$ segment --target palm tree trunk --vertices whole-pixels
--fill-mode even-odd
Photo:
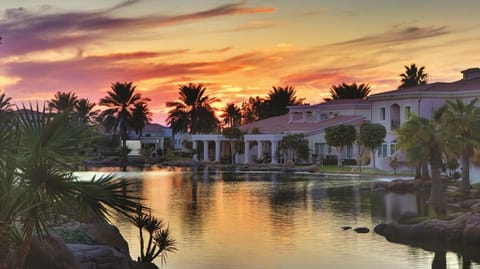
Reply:
[[[431,180],[431,191],[430,200],[435,210],[436,214],[442,215],[446,215],[446,204],[444,195],[444,191],[443,184],[441,176],[441,160],[440,153],[436,150],[432,150],[430,158],[431,170],[432,175]]]
[[[470,192],[470,187],[471,189],[470,182],[470,156],[467,151],[462,154],[462,186],[461,188],[462,192],[466,193]]]
[[[10,242],[11,244],[10,235],[10,224],[6,222],[0,220],[0,269],[9,269],[11,268],[9,258],[10,251],[11,247]]]

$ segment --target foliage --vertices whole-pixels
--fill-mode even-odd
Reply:
[[[145,103],[137,103],[136,105],[135,103],[132,113],[132,118],[130,124],[134,131],[141,136],[142,136],[143,130],[146,125],[152,121],[152,113],[149,109],[147,104]]]
[[[233,103],[228,103],[223,110],[223,114],[222,112],[221,116],[223,119],[222,124],[225,126],[232,127],[239,126],[241,122],[241,117],[242,117],[240,108],[239,108]]]
[[[375,150],[382,145],[386,136],[386,130],[384,126],[380,124],[377,124],[369,122],[364,122],[360,127],[358,141],[364,146],[372,151],[375,156]],[[375,169],[375,162],[373,162],[373,166]],[[375,160],[375,158],[372,159]]]
[[[328,101],[340,99],[364,99],[367,97],[371,90],[371,86],[367,84],[361,84],[357,85],[356,83],[349,84],[344,83],[337,85],[333,85],[330,89],[330,93],[331,97],[330,98],[326,98],[325,101]]]
[[[256,98],[250,97],[247,102],[242,102],[241,106],[242,120],[242,124],[246,124],[263,119],[267,117],[267,109],[266,104],[264,99],[258,96],[254,97]]]
[[[353,125],[345,124],[338,124],[340,125],[330,126],[325,129],[325,139],[327,144],[331,146],[337,147],[339,150],[339,156],[341,156],[344,147],[352,145],[356,139],[356,130]],[[341,158],[338,159],[339,163]]]
[[[84,98],[80,98],[82,99],[78,99],[74,106],[74,114],[77,118],[86,123],[93,123],[95,118],[96,118],[98,112],[93,110],[93,109],[96,105],[95,103],[90,101],[91,100]]]
[[[296,92],[294,86],[277,87],[273,86],[271,91],[269,92],[265,101],[265,115],[268,119],[268,117],[278,116],[286,114],[288,111],[288,106],[302,105],[303,99],[298,99],[296,96]]]
[[[54,231],[68,244],[75,244],[73,243],[80,244],[87,244],[92,245],[98,243],[92,237],[88,235],[85,231],[81,230],[69,230],[62,228],[55,228]]]
[[[425,66],[417,67],[416,64],[412,64],[409,66],[404,66],[405,68],[405,72],[401,74],[400,73],[401,81],[401,86],[400,84],[398,88],[400,89],[404,89],[410,87],[427,84],[428,80],[428,75],[425,71]]]
[[[215,114],[215,110],[211,105],[218,100],[205,95],[206,89],[205,85],[200,83],[200,84],[189,83],[188,85],[181,85],[179,89],[179,94],[180,96],[178,101],[168,102],[167,101],[166,106],[171,109],[168,112],[167,123],[172,129],[173,133],[186,132],[191,134],[204,133],[208,133],[218,128],[219,122]]]
[[[309,154],[308,140],[305,139],[303,134],[289,134],[291,135],[284,136],[279,143],[278,149],[279,153],[285,156],[289,160],[297,159],[298,160],[308,160]]]
[[[55,110],[58,112],[73,111],[74,108],[78,101],[78,98],[75,93],[69,92],[62,92],[58,91],[54,96],[54,98],[47,102],[49,107],[50,108]]]

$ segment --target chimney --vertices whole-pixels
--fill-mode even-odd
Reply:
[[[480,68],[476,67],[475,68],[471,68],[461,71],[461,72],[463,75],[463,80],[468,80],[476,78],[480,78]]]

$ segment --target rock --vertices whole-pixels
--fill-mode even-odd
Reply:
[[[363,227],[357,227],[359,228],[355,228],[354,231],[358,233],[368,233],[370,232],[369,228]]]
[[[478,203],[477,203],[471,206],[471,208],[473,212],[473,213],[480,214],[480,202]]]
[[[407,223],[412,219],[418,217],[418,214],[416,213],[407,211],[401,214],[398,220],[398,223],[403,224]]]
[[[104,223],[105,224],[81,224],[78,226],[74,226],[70,228],[76,228],[85,232],[91,237],[95,239],[95,241],[99,244],[112,246],[112,247],[125,255],[125,256],[130,257],[129,248],[127,241],[123,237],[116,226]]]
[[[353,228],[350,226],[342,226],[341,229],[344,230],[348,230]]]
[[[132,267],[130,265],[131,261],[130,257],[125,255],[111,246],[103,245],[70,244],[66,244],[71,251],[75,257],[80,269],[95,268],[95,269],[106,268],[126,269],[130,269]]]
[[[150,263],[134,262],[133,265],[132,269],[158,269],[158,267],[154,264]]]
[[[32,237],[31,250],[26,262],[28,268],[35,269],[42,269],[46,268],[57,269],[77,269],[81,268],[77,264],[74,256],[65,243],[62,238],[54,233],[50,233],[50,234],[41,239],[37,237]]]
[[[284,161],[283,165],[284,169],[289,170],[293,170],[295,167],[295,163],[291,160],[287,160],[285,161]]]

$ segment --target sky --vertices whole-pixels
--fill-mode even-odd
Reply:
[[[74,92],[80,98],[86,98],[98,103],[114,82],[132,82],[143,95],[151,99],[149,106],[154,114],[153,121],[164,125],[167,111],[165,102],[177,100],[179,86],[190,83],[205,83],[207,95],[221,100],[214,105],[219,109],[231,102],[239,105],[251,96],[265,97],[273,86],[294,86],[298,97],[311,104],[322,102],[329,94],[330,86],[342,83],[369,83],[373,94],[396,89],[405,66],[413,63],[426,68],[430,82],[460,80],[462,70],[480,66],[480,21],[478,17],[480,1],[474,0],[329,0],[247,0],[243,1],[191,0],[94,0],[75,1],[1,0],[0,5],[0,90],[16,104],[41,103],[51,99],[57,91]]]

